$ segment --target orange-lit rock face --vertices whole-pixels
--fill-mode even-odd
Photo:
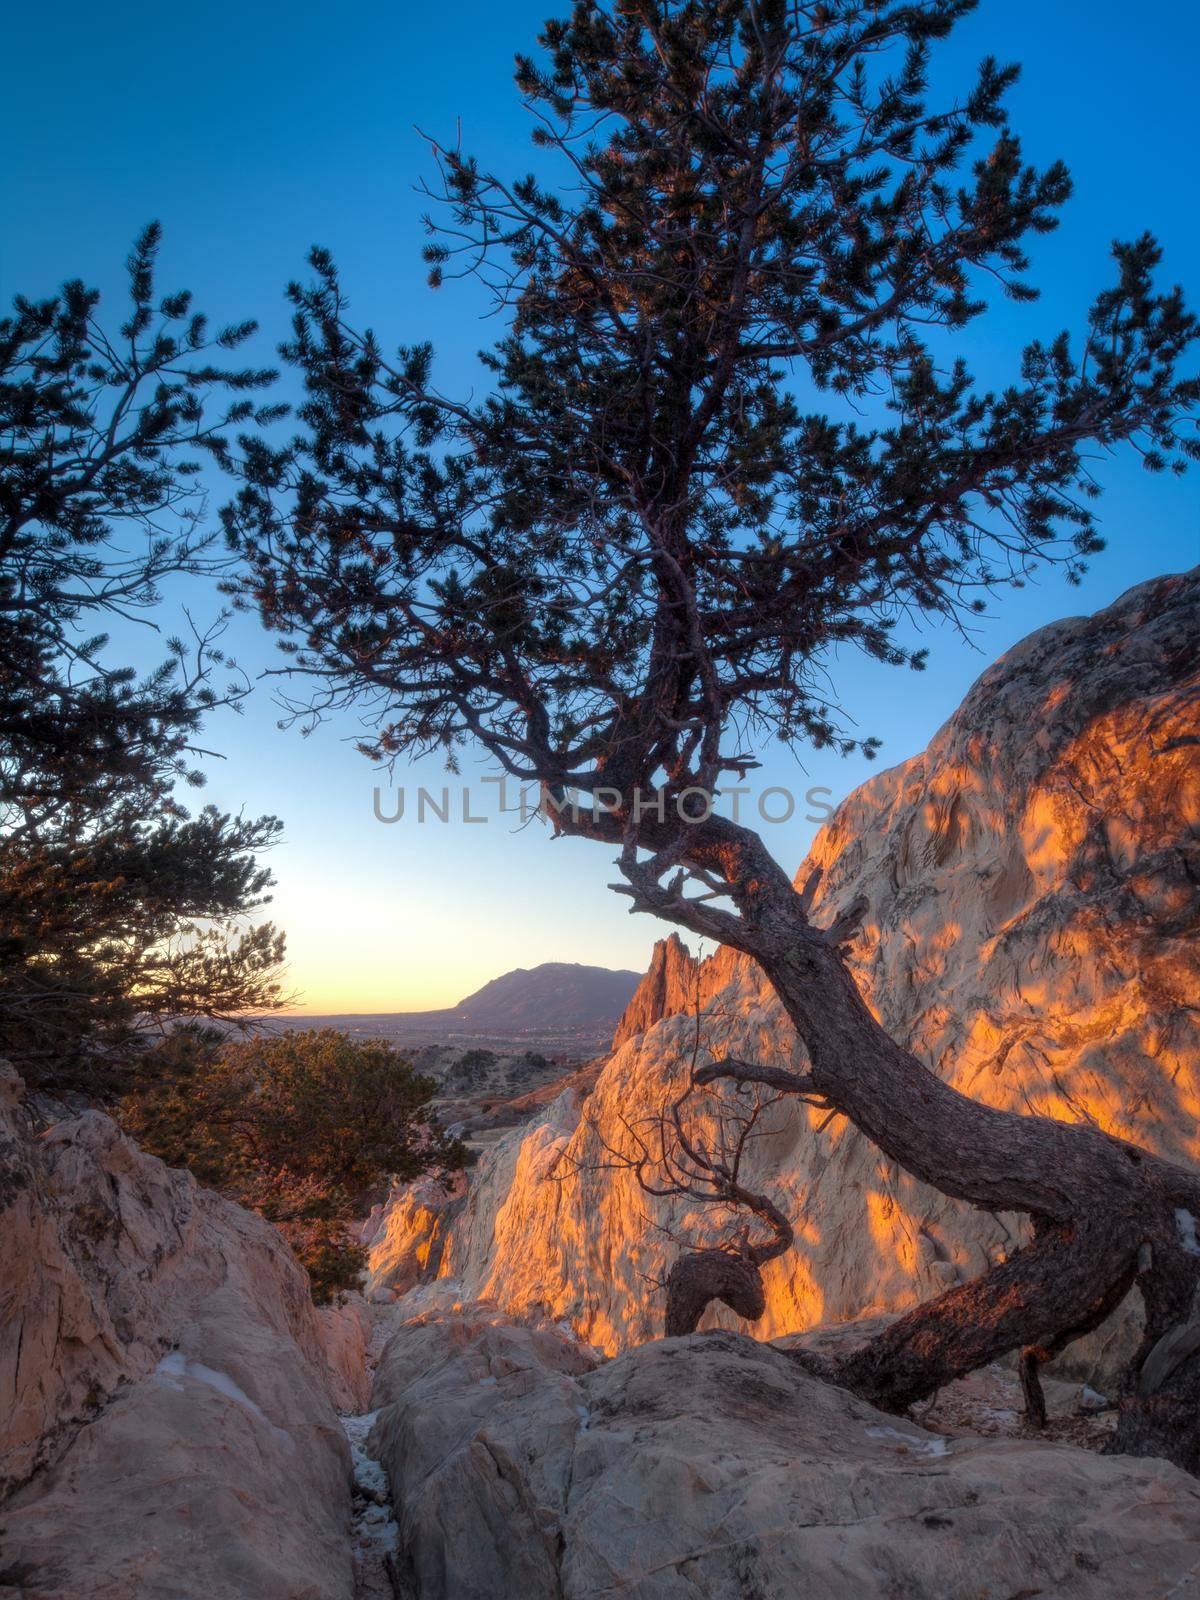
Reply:
[[[374,1214],[364,1230],[364,1239],[370,1246],[369,1273],[364,1292],[371,1298],[383,1290],[398,1295],[437,1275],[452,1219],[459,1209],[466,1179],[459,1175],[448,1189],[432,1176],[397,1187],[382,1211]]]
[[[727,984],[736,957],[733,951],[723,951],[713,958],[702,962],[693,956],[677,934],[656,942],[649,968],[631,999],[617,1026],[612,1043],[613,1050],[644,1033],[662,1018],[686,1011],[693,1011],[698,1000],[704,1006]]]
[[[1094,1123],[1186,1163],[1200,1163],[1200,1039],[1195,935],[1200,921],[1200,673],[1200,573],[1142,586],[1096,617],[1063,621],[1028,638],[986,673],[925,753],[877,777],[850,796],[817,839],[797,881],[822,868],[813,916],[829,923],[861,893],[870,905],[851,961],[871,1005],[893,1034],[962,1091],[1002,1107]],[[606,1164],[623,1122],[653,1111],[682,1080],[694,1026],[686,1016],[665,1016],[667,955],[659,994],[644,996],[662,1020],[621,1043],[586,1103],[566,1096],[539,1122],[513,1130],[480,1167],[439,1270],[462,1278],[465,1293],[569,1318],[586,1339],[610,1352],[662,1333],[663,1296],[655,1284],[679,1248],[664,1231],[698,1239],[716,1220],[679,1202],[646,1197],[631,1174]],[[753,1330],[761,1338],[911,1303],[982,1271],[1021,1239],[1020,1219],[971,1212],[900,1173],[840,1118],[818,1133],[819,1115],[794,1104],[778,1114],[778,1129],[757,1146],[746,1181],[770,1191],[797,1223],[796,1250],[766,1267],[767,1312]],[[701,974],[707,1049],[800,1066],[804,1056],[770,988],[748,961],[722,951]],[[681,947],[669,954],[674,974],[692,970]],[[704,1324],[736,1321],[722,1309]]]

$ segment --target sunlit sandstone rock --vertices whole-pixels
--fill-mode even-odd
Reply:
[[[363,1231],[364,1242],[369,1246],[369,1270],[363,1290],[369,1300],[386,1300],[438,1275],[443,1251],[453,1220],[462,1208],[465,1181],[460,1175],[449,1188],[433,1175],[395,1187],[386,1204],[370,1217]]]
[[[1200,918],[1200,744],[1196,698],[1200,672],[1200,573],[1145,583],[1096,616],[1058,622],[1023,641],[986,672],[924,753],[878,776],[852,794],[819,835],[797,881],[821,868],[813,915],[828,923],[862,894],[870,907],[851,953],[855,973],[884,1024],[934,1070],[968,1094],[1000,1107],[1095,1123],[1187,1164],[1200,1163],[1200,1024],[1196,934]],[[538,1119],[503,1137],[482,1164],[441,1253],[439,1273],[460,1277],[466,1295],[568,1319],[585,1339],[612,1353],[662,1333],[663,1298],[657,1283],[679,1247],[670,1237],[704,1239],[714,1220],[693,1206],[645,1196],[631,1173],[614,1169],[608,1150],[623,1143],[622,1120],[647,1116],[682,1084],[694,1023],[676,1014],[623,1041],[586,1100],[567,1094]],[[792,1104],[776,1114],[777,1130],[757,1147],[746,1180],[771,1192],[796,1223],[796,1249],[766,1267],[767,1311],[752,1332],[767,1339],[816,1324],[901,1308],[983,1270],[1024,1238],[1021,1220],[966,1209],[900,1173],[840,1118],[819,1132],[820,1114]],[[705,1050],[801,1067],[804,1055],[770,988],[749,961],[722,950],[701,974]],[[1107,1379],[1132,1338],[1129,1310],[1067,1357],[1079,1371]],[[675,950],[645,1008],[662,1012],[686,987],[686,952]],[[737,1325],[732,1314],[718,1308],[704,1325]]]
[[[707,1000],[719,985],[720,979],[713,971],[713,963],[702,963],[689,951],[676,932],[655,943],[649,967],[620,1019],[612,1041],[613,1050],[642,1034],[664,1017],[693,1009],[698,1000]]]
[[[18,1081],[9,1073],[0,1086],[0,1453],[7,1495],[0,1507],[0,1595],[36,1595],[42,1600],[138,1600],[151,1596],[236,1600],[351,1600],[349,1451],[332,1402],[321,1330],[302,1271],[271,1226],[140,1151],[96,1111],[54,1124],[39,1136],[22,1113]]]

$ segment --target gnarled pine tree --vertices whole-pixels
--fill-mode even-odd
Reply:
[[[807,1048],[810,1068],[785,1086],[838,1108],[894,1162],[951,1197],[1033,1218],[1033,1242],[988,1274],[910,1312],[834,1375],[876,1403],[899,1408],[1013,1347],[1047,1350],[1095,1324],[1136,1280],[1147,1302],[1147,1336],[1120,1420],[1119,1446],[1200,1466],[1199,1262],[1179,1218],[1200,1217],[1200,1178],[1092,1128],[993,1110],[954,1091],[878,1026],[838,952],[846,929],[823,930],[754,831],[708,812],[706,795],[754,765],[748,742],[768,732],[798,744],[852,743],[823,699],[816,670],[830,646],[853,645],[897,666],[920,665],[893,630],[907,613],[955,619],[1036,561],[1061,560],[1072,575],[1097,547],[1088,454],[1132,442],[1154,468],[1198,454],[1192,426],[1200,384],[1180,371],[1197,329],[1179,291],[1156,288],[1159,249],[1149,236],[1114,247],[1115,277],[1079,330],[1028,346],[1009,387],[982,392],[952,346],[995,291],[1028,299],[1026,241],[1051,229],[1070,188],[1065,168],[1028,166],[1002,105],[1015,70],[986,60],[967,94],[941,109],[928,103],[927,61],[973,0],[586,0],[544,29],[542,64],[519,59],[517,83],[534,117],[546,173],[509,183],[456,150],[437,149],[446,213],[428,248],[434,278],[474,273],[492,285],[508,330],[487,357],[496,381],[487,398],[456,403],[436,391],[426,345],[388,355],[372,334],[353,331],[331,259],[314,252],[315,284],[293,288],[296,336],[286,352],[308,385],[302,433],[285,449],[246,441],[246,481],[226,525],[247,562],[247,592],[319,684],[314,710],[353,703],[379,716],[372,754],[396,757],[473,740],[515,778],[538,782],[562,810],[560,828],[614,846],[633,906],[750,954],[768,975]],[[665,792],[665,821],[644,799]]]

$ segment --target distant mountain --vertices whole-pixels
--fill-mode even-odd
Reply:
[[[548,962],[530,969],[518,968],[492,980],[453,1007],[442,1011],[404,1014],[413,1021],[427,1026],[437,1020],[455,1028],[516,1034],[545,1029],[598,1028],[618,1021],[642,978],[640,973],[572,963]]]
[[[272,1026],[292,1029],[332,1026],[356,1035],[389,1038],[401,1042],[464,1042],[497,1048],[513,1043],[579,1058],[608,1048],[614,1030],[641,980],[641,973],[571,963],[549,962],[530,969],[518,968],[494,979],[450,1008],[425,1011],[315,1016],[279,1015],[269,1019]]]

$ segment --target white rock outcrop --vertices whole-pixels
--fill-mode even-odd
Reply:
[[[1094,617],[1065,620],[1034,634],[986,671],[924,753],[878,776],[850,796],[819,835],[799,878],[821,869],[814,916],[830,923],[861,894],[870,906],[850,957],[869,1000],[892,1033],[959,1089],[994,1105],[1094,1123],[1187,1164],[1200,1163],[1200,1014],[1196,1009],[1200,915],[1200,746],[1195,703],[1200,686],[1200,572],[1143,584]],[[460,1278],[466,1296],[493,1299],[514,1313],[566,1317],[586,1340],[612,1353],[657,1335],[663,1326],[659,1281],[682,1239],[711,1238],[712,1218],[678,1201],[648,1198],[608,1154],[625,1139],[624,1120],[647,1116],[681,1085],[693,1029],[686,1016],[665,1017],[617,1049],[586,1101],[572,1093],[499,1141],[474,1174],[466,1206],[453,1220],[437,1271]],[[830,1124],[793,1103],[777,1112],[774,1133],[758,1145],[745,1179],[771,1192],[796,1223],[797,1248],[766,1268],[767,1312],[753,1330],[760,1339],[907,1305],[982,1271],[1023,1237],[1020,1219],[973,1212],[900,1173],[840,1118]],[[721,950],[703,973],[705,1049],[800,1067],[804,1056],[770,988],[749,961]],[[1130,1311],[1076,1352],[1078,1370],[1110,1375],[1131,1337]],[[395,1254],[403,1242],[386,1217],[381,1235]],[[737,1323],[720,1307],[704,1326]]]
[[[903,1596],[958,1600],[1044,1595],[1061,1600],[1159,1600],[1193,1594],[1200,1565],[1200,1484],[1166,1462],[1101,1456],[1070,1445],[940,1434],[885,1414],[810,1376],[785,1352],[726,1331],[656,1342],[599,1363],[569,1337],[551,1327],[513,1326],[484,1307],[416,1318],[398,1329],[382,1355],[372,1400],[379,1410],[369,1445],[388,1470],[398,1526],[401,1579],[423,1600],[746,1600],[891,1600]]]
[[[6,1492],[0,1511],[0,1595],[55,1600],[352,1600],[349,1449],[335,1411],[321,1330],[304,1274],[271,1226],[140,1151],[97,1111],[55,1123],[40,1133],[23,1113],[19,1082],[7,1069],[0,1090],[0,1455]]]
[[[381,1300],[404,1294],[420,1283],[439,1276],[443,1251],[455,1216],[461,1211],[467,1184],[464,1176],[458,1173],[449,1187],[435,1176],[427,1176],[408,1183],[396,1184],[384,1204],[374,1210],[362,1229],[363,1243],[369,1247],[369,1269],[363,1289],[368,1300]]]

